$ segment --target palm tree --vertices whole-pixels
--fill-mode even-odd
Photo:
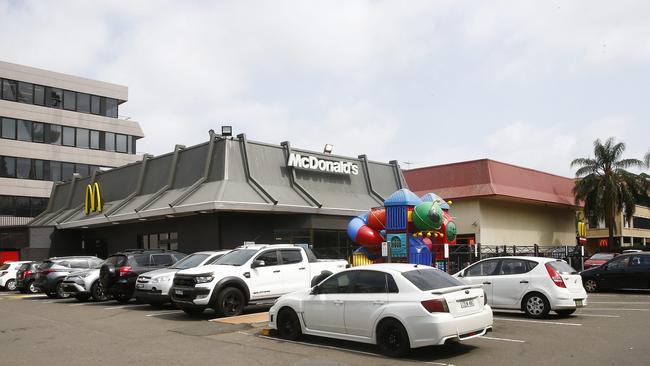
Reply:
[[[616,227],[616,216],[623,211],[627,217],[631,218],[634,212],[636,203],[639,197],[647,197],[647,191],[644,191],[642,179],[638,175],[628,172],[628,168],[640,168],[644,167],[644,162],[638,159],[621,159],[626,145],[621,142],[617,143],[611,137],[603,143],[598,138],[594,143],[594,157],[580,158],[574,159],[571,163],[571,167],[578,167],[576,174],[576,181],[573,191],[577,205],[580,201],[584,202],[585,215],[589,220],[596,221],[604,220],[607,227],[609,236],[608,245],[608,251],[610,251],[614,242],[614,234]]]

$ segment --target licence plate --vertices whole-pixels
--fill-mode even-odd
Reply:
[[[178,290],[178,289],[173,292],[177,295],[183,295],[183,291],[182,290]]]
[[[136,284],[136,288],[139,289],[140,289],[144,288],[144,284]]]
[[[583,301],[582,299],[578,299],[576,300],[575,301],[576,307],[582,307],[583,305]]]
[[[474,306],[474,301],[472,300],[462,300],[458,301],[459,304],[461,309],[463,309],[470,308]]]

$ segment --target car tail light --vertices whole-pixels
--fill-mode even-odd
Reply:
[[[53,273],[58,271],[56,269],[48,268],[50,269],[45,269],[40,272],[44,275],[48,275],[49,273]]]
[[[421,303],[422,305],[428,312],[432,313],[437,312],[449,312],[449,309],[447,303],[445,299],[433,299],[431,300],[422,301]]]
[[[560,274],[552,267],[550,263],[546,263],[545,266],[548,273],[552,280],[557,286],[562,288],[566,288],[566,286]]]
[[[23,273],[23,277],[26,277],[32,274],[32,271],[31,270],[27,270]]]
[[[118,271],[120,277],[125,276],[126,276],[131,272],[132,268],[131,266],[121,266],[123,267],[119,267]]]

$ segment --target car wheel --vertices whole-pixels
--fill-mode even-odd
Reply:
[[[27,286],[26,292],[33,294],[38,293],[39,291],[39,289],[35,286],[34,281],[30,281]]]
[[[70,293],[66,293],[63,288],[63,284],[62,282],[58,282],[55,288],[56,297],[63,299],[69,298],[71,295]]]
[[[187,314],[191,316],[196,316],[200,315],[204,312],[204,308],[190,307],[181,307],[182,312],[183,311]]]
[[[550,309],[550,305],[546,297],[538,293],[533,293],[528,295],[524,298],[523,305],[523,310],[529,317],[534,318],[540,318],[544,317],[549,313]]]
[[[8,291],[15,291],[16,289],[16,284],[15,280],[11,279],[5,283],[5,289]]]
[[[216,311],[218,315],[223,317],[236,316],[241,314],[243,310],[245,303],[244,295],[239,289],[232,287],[228,287],[219,292],[217,298],[217,302]]]
[[[277,319],[277,324],[278,334],[280,338],[293,341],[297,340],[302,336],[302,332],[300,322],[296,313],[292,309],[286,308],[281,310],[278,314]]]
[[[398,357],[404,355],[410,348],[409,340],[407,331],[401,323],[394,319],[386,319],[379,324],[377,330],[377,343],[382,354],[391,357]]]
[[[102,302],[108,300],[108,296],[103,289],[99,280],[96,280],[91,287],[91,295],[94,300],[98,302]]]
[[[598,285],[595,279],[589,279],[585,281],[584,282],[583,284],[586,291],[591,293],[599,291],[598,290]]]
[[[131,296],[130,294],[118,293],[113,297],[120,303],[125,304],[129,302],[131,298]]]
[[[576,309],[565,309],[563,310],[556,310],[556,313],[561,316],[568,316],[573,314],[574,312],[575,314]]]

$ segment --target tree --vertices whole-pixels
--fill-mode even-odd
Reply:
[[[571,163],[571,167],[578,167],[576,174],[576,181],[573,191],[577,205],[581,200],[584,204],[585,216],[592,221],[604,220],[608,230],[608,251],[611,251],[616,227],[616,216],[623,211],[628,219],[634,214],[635,206],[640,197],[647,197],[647,193],[644,189],[645,183],[641,177],[628,171],[629,168],[641,168],[645,165],[643,161],[634,158],[626,159],[622,158],[625,148],[625,143],[617,142],[611,137],[603,143],[599,138],[594,143],[594,157],[580,158],[574,159]],[[650,160],[650,156],[646,156],[646,160]]]

